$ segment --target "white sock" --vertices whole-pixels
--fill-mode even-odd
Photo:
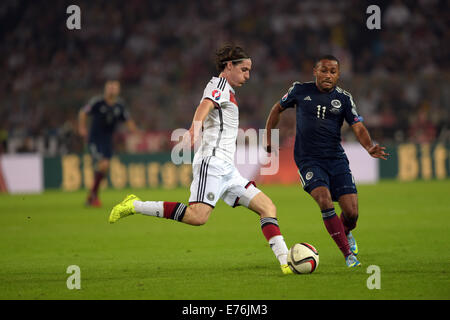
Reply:
[[[282,235],[278,235],[273,237],[269,240],[269,244],[273,251],[276,257],[279,261],[281,266],[282,265],[287,264],[287,260],[288,250],[287,246]]]
[[[133,204],[136,212],[141,214],[158,217],[163,217],[164,214],[163,201],[143,201],[135,200]]]

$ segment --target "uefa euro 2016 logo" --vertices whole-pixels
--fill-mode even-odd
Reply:
[[[215,89],[212,93],[212,97],[217,101],[220,99],[221,95],[221,91],[216,89],[216,91]]]

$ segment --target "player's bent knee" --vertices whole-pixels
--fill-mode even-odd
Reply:
[[[193,217],[192,217],[188,220],[185,221],[186,223],[191,225],[194,226],[200,226],[204,225],[207,221],[208,219],[204,217],[199,216],[195,216]]]
[[[208,213],[206,212],[202,212],[202,213],[198,215],[197,220],[198,218],[197,223],[198,221],[197,226],[200,226],[206,224],[206,223],[209,219],[209,211]]]
[[[329,208],[333,206],[333,203],[330,197],[326,196],[318,196],[320,197],[316,198],[316,201],[321,209],[325,209]]]
[[[357,219],[358,215],[358,204],[356,194],[344,194],[346,195],[342,195],[339,199],[339,204],[345,214],[345,216],[351,219]]]
[[[195,220],[194,218],[190,224],[194,226],[200,226],[204,225],[207,221],[209,219],[205,219],[200,217],[196,217]]]
[[[194,206],[189,206],[187,210],[185,215],[185,219],[183,219],[184,222],[194,226],[201,226],[205,224],[208,220],[212,209],[210,206],[206,205],[192,205]]]
[[[352,209],[347,209],[345,212],[345,216],[349,218],[356,219],[358,218],[358,209],[356,208],[350,208]]]
[[[109,160],[105,159],[102,159],[98,164],[98,168],[101,172],[106,173],[109,169],[110,164]]]

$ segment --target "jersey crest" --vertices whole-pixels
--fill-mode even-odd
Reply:
[[[341,102],[339,100],[335,99],[331,101],[331,104],[333,108],[340,108],[341,106]]]

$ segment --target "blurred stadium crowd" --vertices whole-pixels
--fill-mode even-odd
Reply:
[[[381,30],[368,30],[366,23],[368,2],[355,0],[325,1],[269,0],[237,1],[220,0],[178,1],[174,0],[158,1],[131,0],[127,1],[76,1],[81,10],[81,30],[67,30],[66,25],[68,1],[45,1],[3,0],[0,5],[1,30],[0,60],[0,152],[15,151],[42,151],[49,153],[82,152],[83,143],[76,133],[77,110],[93,95],[101,94],[105,79],[116,78],[121,79],[123,96],[133,117],[142,130],[168,133],[177,128],[188,128],[206,83],[217,72],[214,68],[214,50],[223,43],[232,41],[243,46],[252,57],[253,67],[250,82],[237,93],[242,127],[263,128],[270,108],[282,96],[294,81],[312,81],[313,60],[322,54],[331,53],[340,58],[342,75],[340,86],[352,94],[370,132],[377,141],[385,144],[408,141],[416,142],[449,141],[450,95],[448,88],[449,76],[450,11],[446,0],[417,0],[377,1],[382,13]],[[292,117],[284,117],[282,139],[294,134]],[[353,138],[348,128],[342,137],[348,140]],[[168,147],[163,141],[154,150]]]

